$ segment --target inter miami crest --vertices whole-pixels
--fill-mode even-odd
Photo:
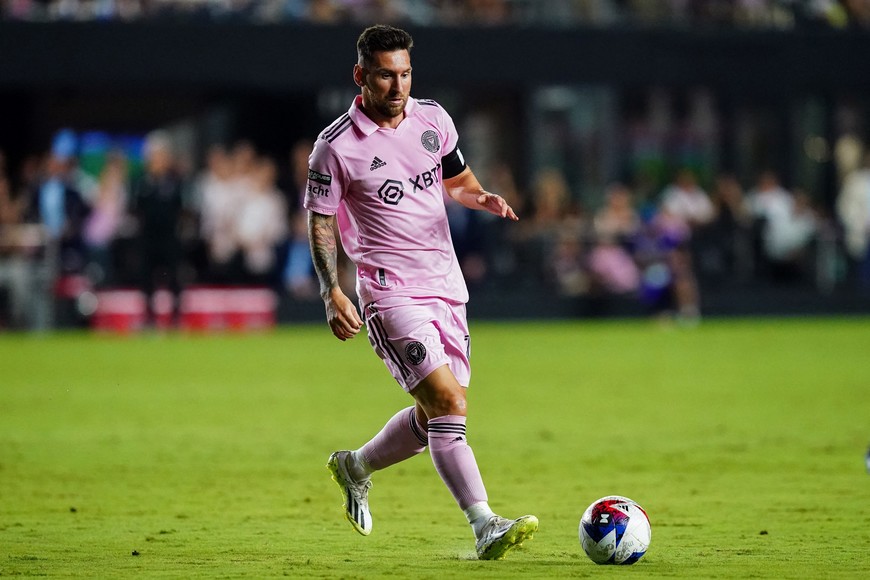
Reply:
[[[419,365],[425,359],[427,351],[424,345],[418,341],[412,341],[405,346],[405,356],[412,365]]]
[[[422,134],[421,139],[422,144],[425,149],[430,152],[435,153],[440,150],[440,142],[437,133],[433,130],[427,130]]]

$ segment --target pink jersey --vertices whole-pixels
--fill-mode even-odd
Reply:
[[[448,224],[442,184],[442,158],[457,149],[458,136],[453,121],[443,108],[433,101],[409,98],[405,110],[406,117],[395,129],[379,127],[360,109],[361,97],[357,96],[348,112],[337,119],[319,135],[309,160],[309,175],[304,205],[309,211],[337,216],[343,248],[357,267],[357,292],[363,305],[388,296],[434,297],[465,303],[468,293],[454,250]]]

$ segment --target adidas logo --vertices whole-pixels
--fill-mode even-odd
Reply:
[[[376,156],[375,156],[370,166],[370,171],[373,171],[382,167],[386,165],[386,164],[387,163],[380,159]]]

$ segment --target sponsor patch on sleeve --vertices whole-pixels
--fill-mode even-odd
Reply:
[[[308,179],[324,185],[330,185],[332,177],[329,175],[320,173],[309,168],[308,173]]]

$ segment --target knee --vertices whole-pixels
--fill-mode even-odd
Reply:
[[[430,419],[450,415],[463,416],[467,416],[467,405],[464,388],[460,387],[454,389],[447,389],[427,390],[425,393],[421,392],[417,394],[417,418],[424,424]]]
[[[467,403],[463,392],[457,392],[455,393],[444,393],[430,402],[424,409],[427,415],[430,419],[449,415],[460,416],[467,416]]]
[[[416,386],[411,392],[418,405],[424,412],[428,419],[449,415],[467,416],[467,412],[465,388],[459,384],[446,365],[434,371]]]

